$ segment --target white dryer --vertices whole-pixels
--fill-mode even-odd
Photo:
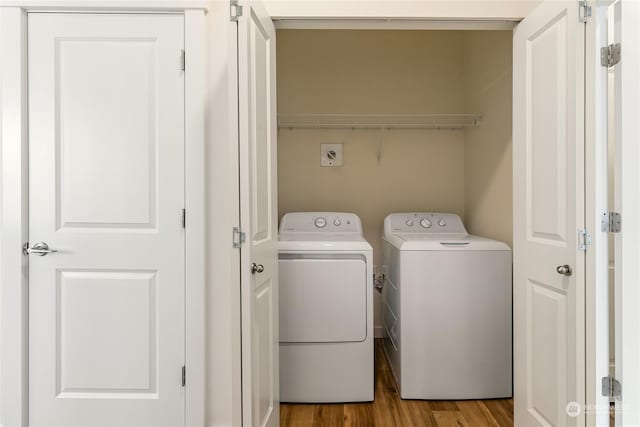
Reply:
[[[281,220],[279,234],[279,265],[280,401],[285,402],[339,402],[372,401],[374,397],[373,281],[372,248],[362,235],[361,220],[353,213],[311,212],[307,213],[288,213]]]
[[[383,252],[383,269],[385,276],[383,291],[383,323],[386,330],[384,349],[403,399],[483,399],[512,397],[512,252],[505,243],[468,235],[460,218],[454,214],[430,213],[399,213],[387,216],[384,223]]]

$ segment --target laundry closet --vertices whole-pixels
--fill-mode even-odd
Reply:
[[[395,212],[445,212],[459,215],[469,233],[501,241],[512,247],[512,31],[480,30],[338,30],[278,29],[277,34],[277,99],[279,123],[278,136],[278,200],[279,218],[289,212],[352,212],[361,218],[365,238],[373,247],[374,271],[378,279],[382,272],[382,238],[384,217]],[[380,292],[374,292],[375,337],[384,337]],[[335,160],[342,165],[327,166],[327,150],[342,149]]]

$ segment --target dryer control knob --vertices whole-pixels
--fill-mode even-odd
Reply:
[[[338,218],[336,218],[333,223],[336,227],[341,225],[342,224],[340,219]]]
[[[440,219],[438,222],[438,224],[441,228],[442,227],[446,226],[446,223],[444,219]]]
[[[426,218],[424,218],[420,220],[420,225],[424,228],[430,228],[432,224],[431,221]]]
[[[319,217],[315,219],[314,224],[317,228],[323,228],[325,227],[327,223],[326,219],[322,217]]]
[[[407,219],[405,223],[406,225],[411,227],[412,225],[413,227],[414,223],[412,219]]]

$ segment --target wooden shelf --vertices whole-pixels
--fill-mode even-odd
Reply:
[[[475,127],[479,126],[482,116],[478,114],[433,114],[411,115],[353,115],[331,114],[283,114],[278,116],[278,127],[282,129],[407,129],[462,129],[466,127]]]

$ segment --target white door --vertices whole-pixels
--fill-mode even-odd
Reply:
[[[243,426],[275,427],[279,425],[278,316],[277,201],[277,150],[275,29],[269,16],[259,3],[246,3],[238,24],[238,57],[240,166],[241,216],[241,226],[246,235],[246,241],[241,250],[242,336],[242,368]]]
[[[615,273],[616,281],[616,346],[615,375],[622,385],[622,397],[620,402],[616,402],[616,413],[615,418],[617,426],[640,426],[640,245],[640,200],[639,196],[640,180],[640,83],[638,79],[640,73],[640,3],[635,0],[621,0],[616,6],[615,29],[617,42],[621,42],[621,62],[615,66],[616,96],[615,112],[616,116],[616,149],[617,153],[616,170],[616,204],[622,215],[622,230],[616,237]]]
[[[42,241],[57,252],[41,256],[33,252],[29,258],[29,426],[110,426],[184,426],[184,389],[182,385],[182,367],[184,363],[184,233],[181,220],[184,196],[184,76],[179,61],[183,43],[183,17],[179,15],[58,14],[34,13],[28,17],[29,151],[29,232],[31,247]]]
[[[578,1],[545,1],[517,26],[514,33],[514,268],[514,330],[515,424],[525,426],[567,426],[584,424],[584,415],[573,402],[585,404],[585,320],[584,316],[585,254],[578,246],[581,239],[578,229],[584,228],[584,41],[585,25],[579,18]]]

